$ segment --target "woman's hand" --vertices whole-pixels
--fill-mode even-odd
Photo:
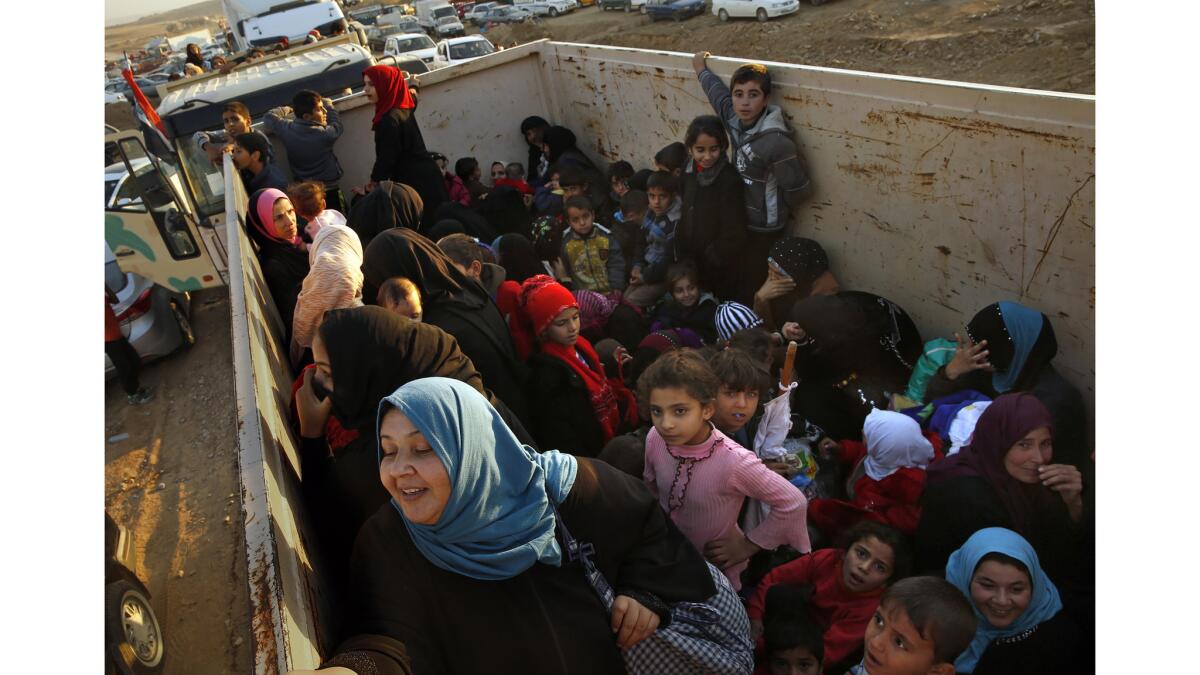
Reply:
[[[1042,485],[1058,493],[1066,505],[1072,521],[1077,522],[1081,521],[1083,505],[1081,495],[1083,489],[1081,472],[1075,466],[1064,464],[1041,465],[1038,470]]]
[[[714,565],[723,570],[746,560],[762,549],[749,540],[745,535],[736,532],[724,538],[711,541],[706,544],[704,551],[705,557]]]
[[[804,340],[807,335],[797,322],[785,322],[782,327],[781,331],[783,336],[786,340],[799,342]]]
[[[611,628],[617,635],[617,645],[624,650],[632,647],[651,635],[658,628],[660,620],[657,614],[635,600],[625,595],[617,595],[613,603],[611,618]]]
[[[633,357],[624,346],[618,346],[614,351],[614,358],[616,359],[617,363],[623,366],[627,364],[633,360]]]
[[[567,273],[566,267],[561,258],[557,258],[551,261],[551,266],[553,271],[553,275],[556,280],[560,282],[571,279]]]
[[[947,379],[954,380],[961,376],[977,370],[983,370],[990,371],[994,370],[988,359],[989,352],[986,348],[987,339],[975,344],[954,333],[957,346],[953,360],[944,367]]]
[[[323,400],[318,400],[313,389],[312,380],[315,369],[309,368],[304,371],[302,384],[296,394],[296,403],[300,426],[301,437],[310,438],[319,438],[324,436],[325,427],[332,409],[332,397],[328,397]]]
[[[706,59],[712,55],[706,51],[702,51],[696,53],[693,57],[692,64],[695,71],[698,74],[706,68]]]
[[[755,294],[756,298],[766,301],[772,300],[786,295],[795,289],[795,283],[791,278],[780,276],[773,278],[769,277]]]
[[[823,460],[828,461],[838,458],[840,454],[840,446],[837,441],[828,437],[824,437],[818,442],[817,447],[818,457]]]

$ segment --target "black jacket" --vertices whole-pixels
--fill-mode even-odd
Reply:
[[[591,404],[589,394],[583,379],[566,364],[555,357],[537,351],[529,358],[530,375],[528,387],[532,433],[542,450],[556,449],[562,452],[585,457],[596,457],[602,449],[604,444],[602,429]]]
[[[748,298],[740,297],[741,283],[739,271],[743,264],[741,253],[746,236],[744,198],[744,185],[735,168],[726,162],[711,185],[701,187],[694,173],[683,173],[682,214],[675,235],[675,260],[692,259],[698,268],[702,290],[713,292],[719,298],[748,303]],[[756,265],[764,265],[763,261],[751,261]]]
[[[449,197],[442,174],[427,150],[413,111],[402,111],[394,109],[383,116],[375,129],[375,145],[376,159],[371,172],[371,181],[391,180],[406,184],[415,189],[423,201],[422,227],[432,226],[434,212],[441,203],[447,201]]]
[[[458,673],[554,673],[563,675],[623,673],[625,669],[609,623],[610,617],[587,580],[581,565],[565,558],[560,568],[539,563],[511,579],[483,582],[432,565],[416,548],[398,511],[387,503],[364,526],[354,547],[351,577],[352,635],[384,635],[402,644],[407,654],[365,648],[359,655],[379,665],[402,666],[422,675]],[[558,510],[574,537],[595,547],[595,564],[619,594],[633,594],[666,619],[669,603],[684,601],[702,602],[717,592],[702,557],[666,516],[643,482],[603,463],[581,459],[576,482]]]

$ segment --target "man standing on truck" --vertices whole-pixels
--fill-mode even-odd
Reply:
[[[291,107],[285,106],[268,111],[264,117],[264,126],[282,140],[288,156],[288,160],[294,180],[298,182],[309,180],[324,183],[326,201],[330,207],[345,214],[348,210],[338,183],[343,174],[343,170],[333,150],[334,144],[342,134],[344,129],[332,101],[322,98],[318,92],[311,90],[302,90],[293,97]]]

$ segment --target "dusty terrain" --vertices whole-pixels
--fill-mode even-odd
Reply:
[[[116,379],[107,383],[105,407],[105,509],[114,520],[132,531],[135,543],[135,573],[147,585],[166,638],[166,674],[246,673],[252,671],[249,598],[241,514],[233,381],[218,365],[231,363],[228,301],[224,288],[193,295],[192,320],[197,340],[192,348],[143,367],[141,382],[155,388],[155,400],[143,406],[130,406]]]

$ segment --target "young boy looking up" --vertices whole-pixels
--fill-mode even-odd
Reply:
[[[274,188],[287,192],[288,181],[274,164],[268,158],[269,141],[260,133],[243,133],[234,138],[233,162],[241,173],[247,193],[252,194],[258,190],[268,188]]]
[[[625,263],[618,240],[608,229],[595,224],[593,208],[587,197],[578,195],[565,199],[564,212],[569,228],[564,234],[559,261],[555,266],[559,282],[574,290],[586,289],[604,294],[625,289]]]
[[[238,101],[232,101],[224,105],[221,117],[223,129],[214,131],[198,131],[193,136],[193,140],[199,148],[205,151],[212,162],[220,167],[223,152],[233,152],[233,139],[238,135],[245,133],[257,133],[267,140],[267,161],[274,162],[273,148],[263,132],[251,129],[252,122],[249,109],[242,103]]]
[[[741,349],[727,348],[710,357],[709,362],[720,383],[716,399],[716,411],[712,420],[718,429],[747,448],[752,448],[753,438],[752,429],[746,428],[758,411],[760,399],[771,387],[771,377],[761,361]]]
[[[382,284],[377,292],[377,304],[392,312],[414,321],[421,321],[423,314],[420,292],[412,281],[404,277],[391,277]]]
[[[735,167],[745,183],[746,225],[749,234],[743,254],[748,261],[765,260],[770,244],[788,229],[791,212],[812,195],[812,182],[802,162],[781,108],[768,102],[772,89],[770,73],[762,64],[744,64],[734,72],[728,88],[706,65],[707,51],[694,55],[693,65],[699,81],[716,113],[724,122],[729,132]],[[747,281],[747,287],[756,288],[766,277],[766,269],[756,263],[746,270],[754,275]]]
[[[293,97],[291,108],[285,106],[268,111],[264,116],[264,126],[281,139],[287,152],[289,165],[296,181],[318,180],[324,184],[326,200],[332,208],[345,213],[347,207],[337,183],[343,175],[343,170],[333,150],[334,144],[344,131],[338,114],[331,101],[322,98],[316,91],[302,90]]]
[[[955,675],[954,662],[970,643],[976,631],[976,618],[966,597],[947,581],[938,577],[922,576],[899,580],[884,592],[878,607],[865,632],[863,662],[849,670],[849,675]]]
[[[647,196],[649,207],[643,226],[644,244],[634,256],[635,263],[630,273],[630,283],[624,298],[631,303],[641,307],[649,307],[655,304],[667,290],[665,278],[669,266],[673,261],[674,235],[682,210],[681,201],[677,195],[678,185],[675,176],[663,171],[658,171],[651,175],[647,182]]]

